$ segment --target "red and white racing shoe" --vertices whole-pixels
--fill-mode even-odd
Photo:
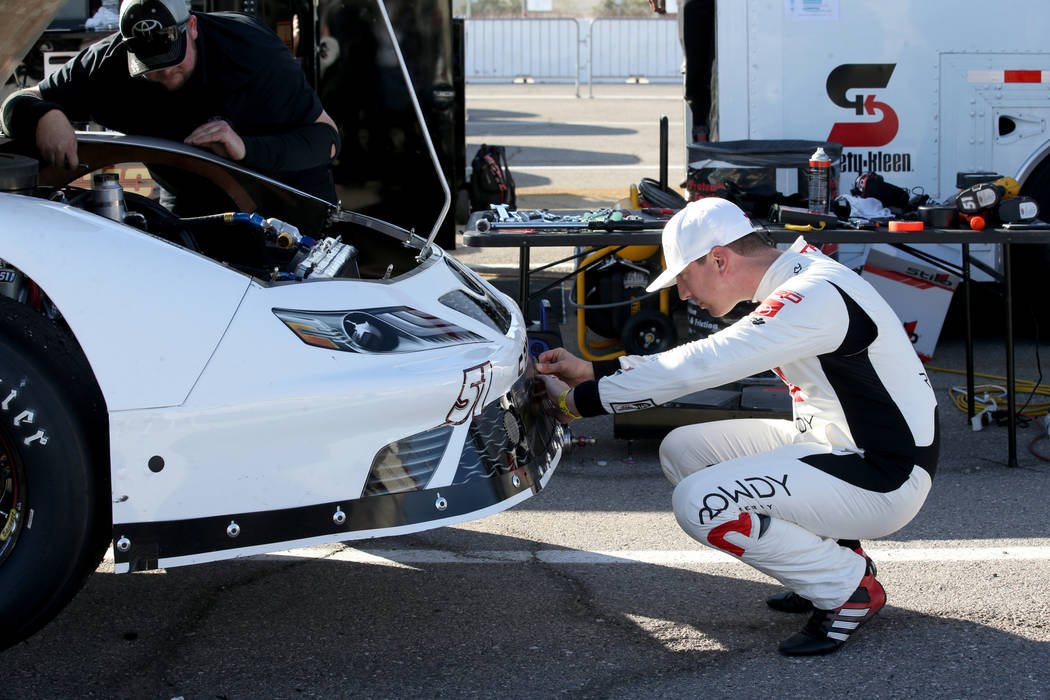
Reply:
[[[869,561],[866,572],[855,592],[842,606],[832,610],[815,610],[801,631],[793,635],[779,645],[779,652],[789,656],[806,656],[832,653],[841,647],[860,626],[872,618],[884,607],[886,600],[885,590],[875,577],[874,565]]]

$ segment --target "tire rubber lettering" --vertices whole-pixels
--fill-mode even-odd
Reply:
[[[24,409],[12,419],[12,425],[17,428],[21,427],[24,424],[28,426],[33,424],[35,416],[35,411],[31,409]],[[42,446],[46,445],[48,441],[48,437],[44,429],[38,429],[35,433],[24,438],[22,441],[24,445],[29,446],[35,442]],[[0,409],[6,413],[11,410],[11,403],[18,395],[18,391],[12,388],[6,397],[0,404]]]

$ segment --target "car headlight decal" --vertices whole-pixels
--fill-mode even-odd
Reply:
[[[401,353],[414,352],[446,346],[483,342],[484,338],[459,326],[419,310],[404,306],[344,311],[305,311],[274,308],[273,313],[306,344],[327,349],[358,353]]]
[[[453,431],[452,426],[445,425],[400,440],[384,447],[378,452],[373,460],[369,476],[362,492],[362,496],[370,496],[424,489],[440,463]]]

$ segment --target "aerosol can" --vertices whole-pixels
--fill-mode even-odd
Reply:
[[[814,154],[809,159],[808,202],[808,209],[825,214],[829,212],[829,187],[831,164],[831,160],[822,147],[818,147]]]

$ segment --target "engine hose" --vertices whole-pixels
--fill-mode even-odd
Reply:
[[[654,207],[671,209],[676,211],[684,208],[688,201],[678,193],[668,188],[662,188],[657,180],[647,177],[643,177],[638,187],[640,198],[648,202]]]
[[[615,308],[627,306],[631,305],[660,294],[662,290],[656,290],[635,298],[623,301],[598,304],[580,304],[575,300],[575,291],[570,291],[568,300],[567,301],[568,305],[574,308],[586,310],[593,310]]]
[[[218,214],[195,217],[181,218],[178,221],[178,225],[189,228],[195,228],[199,226],[207,226],[215,224],[224,224],[229,225],[243,223],[247,224],[259,230],[264,230],[267,221],[259,215],[254,213],[230,212]]]

